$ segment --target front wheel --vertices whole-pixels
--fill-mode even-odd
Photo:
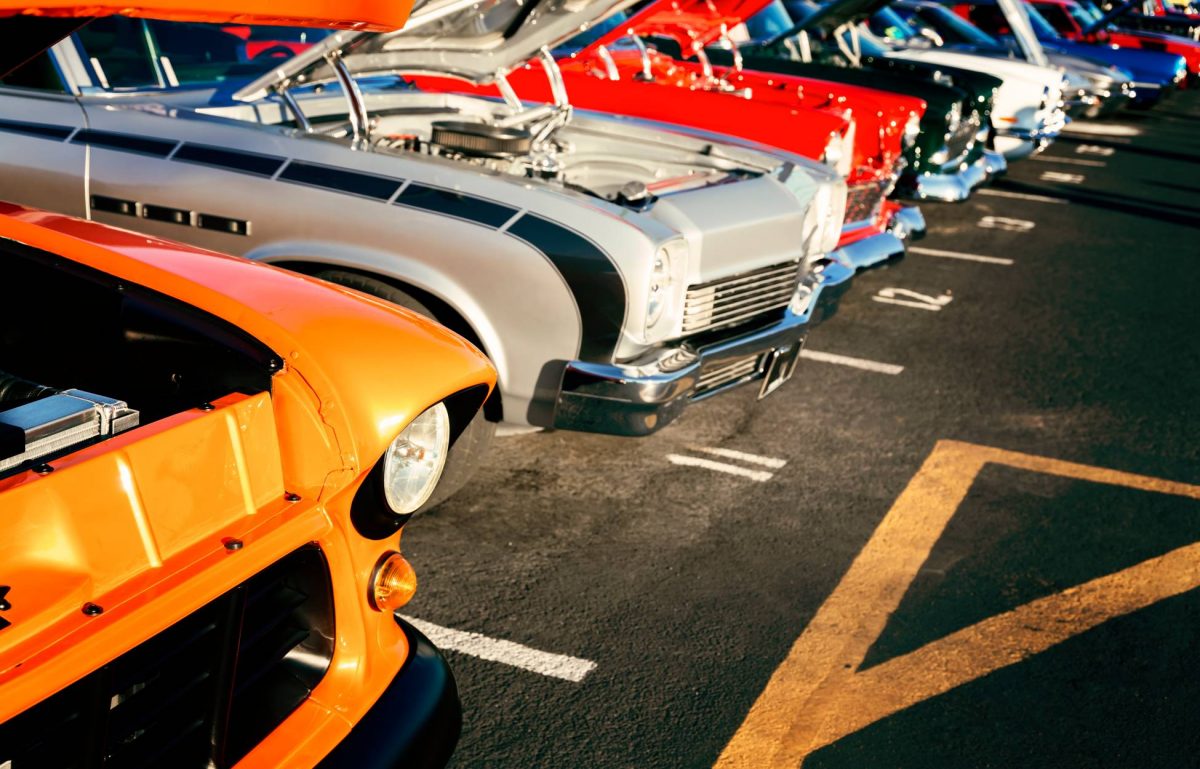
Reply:
[[[440,480],[431,497],[415,514],[418,515],[442,503],[462,489],[473,475],[487,453],[497,425],[487,420],[481,408],[462,431],[451,448]],[[340,270],[328,270],[317,273],[315,277],[371,295],[436,321],[442,322],[427,306],[411,295],[384,281],[361,274]]]

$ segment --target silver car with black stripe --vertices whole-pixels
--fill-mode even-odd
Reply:
[[[664,426],[691,401],[752,381],[766,395],[790,375],[810,325],[833,310],[849,273],[823,257],[836,246],[845,204],[845,184],[822,164],[698,132],[573,111],[567,102],[546,106],[413,91],[402,78],[406,72],[436,72],[481,81],[495,78],[542,51],[629,0],[433,1],[415,11],[412,26],[388,36],[292,31],[263,49],[256,30],[117,18],[98,20],[9,77],[0,90],[0,196],[225,251],[327,278],[433,316],[475,342],[497,365],[501,387],[487,413],[493,423],[643,435]]]

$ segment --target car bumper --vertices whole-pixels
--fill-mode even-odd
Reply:
[[[867,236],[839,248],[830,254],[830,258],[855,271],[868,268],[904,255],[904,244],[898,236],[889,230]]]
[[[418,630],[397,617],[396,621],[409,639],[409,658],[378,700],[338,746],[317,765],[317,769],[440,769],[448,762],[460,735],[462,719],[456,684],[448,664],[434,645]]]
[[[996,143],[998,149],[1004,147],[1001,151],[1006,160],[1018,160],[1040,152],[1050,145],[1058,136],[1065,125],[1065,120],[1059,120],[1045,126],[1034,129],[1027,129],[1016,127],[1006,128],[997,132]]]
[[[692,402],[754,382],[761,382],[760,395],[766,395],[769,386],[789,378],[810,328],[836,312],[838,302],[852,280],[853,270],[834,259],[823,260],[819,272],[809,273],[780,320],[734,337],[694,347],[687,341],[676,347],[655,351],[652,357],[629,364],[602,364],[579,361],[566,362],[556,403],[554,422],[555,428],[629,436],[649,435],[673,421]]]
[[[908,178],[903,185],[904,196],[912,199],[945,202],[960,202],[966,200],[974,189],[989,180],[987,154],[983,153],[974,161],[962,167],[954,173],[921,173]]]
[[[920,209],[914,206],[905,206],[896,211],[889,226],[889,231],[903,242],[914,242],[921,239],[925,236],[927,229],[926,221]]]

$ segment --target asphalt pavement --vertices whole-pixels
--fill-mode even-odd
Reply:
[[[1039,157],[1012,164],[1007,176],[962,205],[924,204],[930,233],[906,259],[859,275],[836,317],[814,331],[794,379],[761,402],[749,388],[693,405],[676,424],[646,439],[552,432],[497,439],[486,466],[461,494],[407,527],[403,545],[422,582],[417,598],[403,613],[454,632],[449,652],[466,713],[454,767],[623,768],[746,766],[871,767],[1200,767],[1200,554],[1189,549],[1200,537],[1200,96],[1190,91],[1154,110],[1076,126]]]

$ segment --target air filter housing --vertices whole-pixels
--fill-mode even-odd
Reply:
[[[529,154],[532,144],[532,134],[527,130],[515,127],[499,127],[486,124],[463,121],[434,121],[432,125],[432,143],[469,156],[497,158],[509,158]]]

